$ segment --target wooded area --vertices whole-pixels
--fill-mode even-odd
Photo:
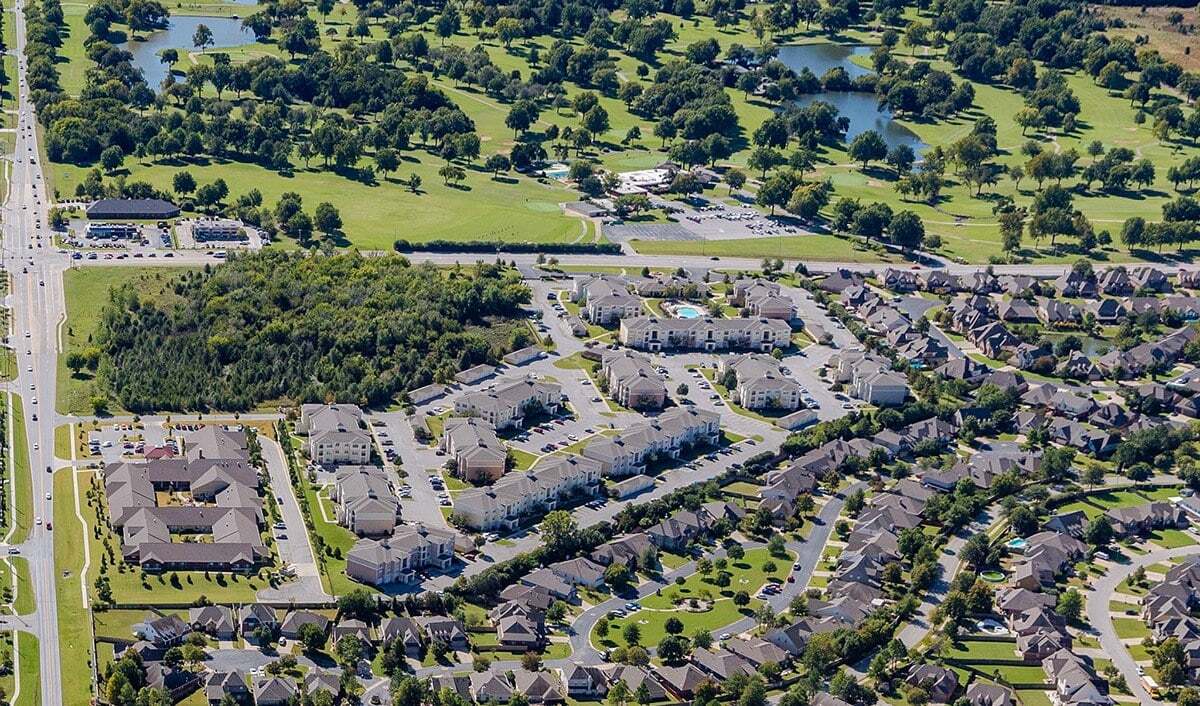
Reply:
[[[531,343],[529,329],[514,319],[531,296],[516,274],[488,264],[468,270],[443,271],[430,265],[414,266],[400,256],[367,258],[354,254],[323,256],[268,252],[232,258],[227,265],[179,275],[171,303],[147,299],[129,285],[112,290],[99,327],[100,381],[123,406],[132,411],[169,410],[246,410],[265,402],[349,402],[365,405],[385,405],[406,391],[436,380],[446,380],[463,367],[495,359],[515,346]]]

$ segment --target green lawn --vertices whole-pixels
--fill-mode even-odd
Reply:
[[[513,458],[515,470],[524,471],[532,467],[538,456],[514,447],[509,447],[509,451]]]
[[[13,394],[9,417],[13,425],[14,441],[12,452],[14,485],[12,490],[15,494],[15,503],[16,509],[14,519],[10,528],[11,535],[9,539],[9,544],[20,544],[28,537],[34,521],[31,472],[28,448],[28,439],[26,435],[21,396]]]
[[[28,562],[25,557],[14,556],[9,559],[16,577],[16,593],[13,606],[17,615],[31,615],[36,609],[36,601],[30,575]]]
[[[326,522],[321,511],[318,489],[310,483],[304,473],[300,473],[301,486],[297,491],[297,498],[307,505],[313,525],[310,537],[314,544],[314,550],[323,545],[334,552],[325,551],[318,556],[321,569],[322,582],[327,592],[336,595],[341,595],[357,588],[365,588],[364,584],[353,581],[346,576],[345,567],[345,555],[358,539],[353,533],[332,521]]]
[[[666,635],[665,624],[668,618],[677,617],[685,624],[684,634],[690,635],[701,629],[715,632],[746,615],[752,615],[761,602],[753,598],[743,609],[736,606],[732,599],[737,592],[745,591],[752,596],[771,578],[782,580],[794,559],[791,553],[785,558],[771,559],[765,547],[746,551],[745,557],[738,561],[729,560],[730,585],[723,589],[714,582],[715,570],[707,577],[696,572],[687,578],[683,585],[670,584],[657,595],[646,596],[641,602],[643,608],[623,619],[611,621],[608,636],[593,635],[593,642],[607,646],[627,645],[622,632],[627,624],[636,623],[641,631],[640,645],[655,645]],[[712,609],[701,612],[691,612],[678,606],[676,601],[687,601],[694,598],[703,601],[712,600]],[[777,567],[768,573],[761,568],[770,559]]]
[[[1140,639],[1148,636],[1151,634],[1150,630],[1140,618],[1131,618],[1115,617],[1113,621],[1115,631],[1119,638],[1125,639],[1130,638],[1136,638]]]
[[[1018,699],[1023,706],[1053,706],[1053,703],[1045,690],[1017,690],[1015,693]]]
[[[972,661],[984,659],[989,660],[1018,660],[1015,653],[1015,642],[997,642],[973,640],[965,640],[960,643],[953,645],[946,655],[947,658],[965,661]]]
[[[66,366],[66,359],[71,352],[78,352],[95,345],[95,337],[101,311],[109,300],[108,293],[110,289],[132,282],[148,296],[161,297],[164,293],[168,276],[182,272],[180,267],[79,267],[68,269],[64,274],[64,290],[67,312],[63,333],[64,345],[63,354],[58,356],[58,380],[56,404],[59,412],[71,414],[93,414],[91,398],[100,393],[93,375],[85,370],[76,377]],[[123,412],[113,400],[109,400],[110,411],[114,413]]]
[[[1160,529],[1151,534],[1150,541],[1166,549],[1171,549],[1198,544],[1196,539],[1188,533],[1178,529]]]
[[[21,690],[18,699],[13,706],[37,706],[41,705],[39,657],[39,642],[37,637],[31,633],[23,631],[17,631],[17,638],[20,651],[19,658],[19,670],[21,681]],[[64,697],[66,692],[64,687]]]
[[[55,583],[61,669],[63,677],[63,703],[88,703],[92,696],[90,670],[82,668],[92,659],[90,631],[83,626],[89,626],[88,612],[81,595],[81,574],[84,562],[83,542],[80,537],[85,537],[93,556],[97,557],[100,544],[88,528],[80,525],[75,516],[74,503],[75,483],[70,469],[59,469],[54,475],[54,513],[59,522],[59,527],[54,533],[54,557],[57,574]],[[94,474],[84,473],[78,476],[78,492],[85,493]],[[95,515],[90,512],[84,516],[89,521],[95,522]]]

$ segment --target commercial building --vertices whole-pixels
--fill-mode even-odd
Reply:
[[[87,206],[86,213],[89,220],[115,220],[126,219],[157,220],[177,217],[180,213],[179,207],[165,200],[164,199],[100,199]]]

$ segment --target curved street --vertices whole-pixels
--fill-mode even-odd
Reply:
[[[1170,549],[1160,549],[1135,557],[1127,564],[1113,564],[1107,572],[1093,581],[1086,597],[1086,613],[1088,621],[1098,633],[1101,648],[1125,679],[1130,691],[1140,704],[1164,704],[1164,702],[1153,699],[1147,691],[1137,670],[1137,664],[1116,632],[1110,612],[1110,604],[1118,585],[1132,574],[1139,567],[1143,568],[1169,560],[1200,554],[1200,544]]]

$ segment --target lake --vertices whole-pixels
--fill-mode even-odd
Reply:
[[[919,155],[927,146],[917,135],[894,119],[888,110],[879,108],[876,95],[859,92],[823,92],[798,98],[796,104],[803,106],[818,100],[826,102],[836,107],[840,114],[848,118],[851,124],[845,138],[847,143],[863,132],[873,129],[879,133],[890,148],[902,144],[908,144]],[[798,74],[805,66],[819,79],[829,70],[835,67],[842,67],[852,79],[873,73],[851,61],[852,57],[869,55],[872,48],[864,46],[848,46],[832,44],[813,44],[809,45],[787,45],[779,48],[779,60]]]
[[[212,31],[214,44],[206,49],[210,51],[252,44],[255,40],[253,33],[242,28],[240,18],[227,17],[172,16],[168,28],[146,34],[143,41],[132,41],[119,45],[132,53],[134,65],[142,71],[147,83],[153,90],[158,91],[162,81],[166,78],[168,69],[160,60],[159,53],[166,49],[173,48],[178,50],[181,56],[180,65],[184,67],[189,65],[184,56],[187,52],[195,51],[192,38],[197,27],[203,23]]]

